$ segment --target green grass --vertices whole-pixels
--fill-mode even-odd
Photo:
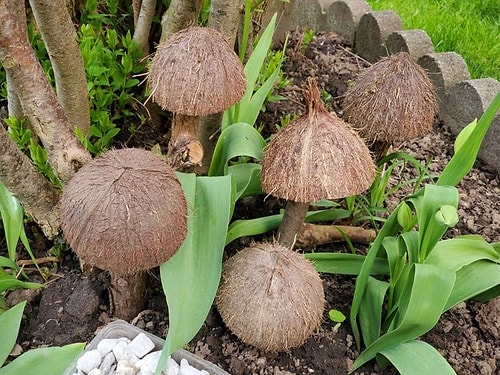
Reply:
[[[496,0],[425,0],[417,2],[405,0],[367,0],[373,10],[394,10],[401,18],[405,29],[424,29],[432,39],[436,52],[454,51],[462,55],[469,68],[472,78],[492,77],[500,81],[500,1]]]

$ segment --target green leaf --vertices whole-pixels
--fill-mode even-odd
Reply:
[[[81,353],[84,349],[86,343],[75,343],[60,347],[53,347],[34,349],[23,354],[5,367],[0,369],[0,375],[37,375],[41,374],[48,375],[61,375]]]
[[[450,160],[441,174],[437,182],[438,185],[449,185],[454,186],[472,169],[483,140],[496,114],[500,108],[500,93],[499,91],[479,120],[476,125],[468,126],[463,129],[464,134],[457,137],[455,148],[455,153],[451,160]],[[466,148],[461,146],[467,144]]]
[[[394,329],[384,334],[365,349],[356,360],[353,365],[352,372],[357,369],[380,353],[397,345],[416,338],[432,329],[439,319],[442,313],[455,282],[455,273],[449,270],[436,266],[424,264],[415,264],[410,278],[412,282],[400,303],[400,310],[398,322],[394,327]]]
[[[389,217],[380,230],[376,238],[369,248],[368,252],[359,274],[356,280],[356,284],[350,314],[350,323],[356,343],[359,352],[361,345],[361,340],[359,328],[357,320],[360,306],[362,302],[363,296],[367,287],[368,279],[371,273],[380,251],[382,250],[382,244],[384,237],[393,236],[397,234],[400,228],[397,219],[398,211],[401,206],[401,203]]]
[[[412,340],[404,342],[384,350],[380,352],[391,362],[401,375],[420,375],[427,374],[454,375],[456,374],[454,370],[435,348],[423,341]]]
[[[19,202],[1,182],[0,185],[0,218],[2,218],[9,258],[14,261],[16,257],[16,249],[21,233],[24,229],[23,224],[24,212],[22,207]]]
[[[263,194],[261,186],[261,165],[254,163],[245,163],[243,164],[237,164],[229,166],[227,172],[228,175],[232,175],[236,184],[236,199],[251,196]]]
[[[305,258],[306,258],[313,262],[315,267],[318,272],[335,274],[356,275],[360,273],[362,265],[365,259],[365,256],[355,254],[341,253],[318,252],[316,253],[308,253],[304,254]],[[374,263],[371,271],[373,275],[387,275],[389,271],[387,260],[382,258],[377,258]]]
[[[428,264],[432,264],[455,271],[478,260],[489,260],[500,264],[500,256],[490,244],[480,236],[474,235],[465,235],[451,239],[443,240],[437,243],[432,252],[424,262]]]
[[[463,267],[456,273],[456,281],[454,287],[443,311],[444,311],[452,307],[461,302],[482,294],[485,293],[490,292],[488,295],[489,299],[497,297],[500,293],[500,266],[499,264],[484,260],[480,260]]]
[[[0,336],[2,339],[0,346],[0,366],[4,363],[16,343],[17,337],[19,330],[24,309],[26,302],[24,301],[17,304],[2,314],[0,316]]]
[[[192,339],[202,326],[211,307],[219,284],[222,266],[222,257],[232,203],[231,176],[211,177],[197,177],[192,174],[185,174],[179,173],[178,176],[183,188],[188,204],[188,234],[182,246],[170,260],[160,266],[161,277],[163,288],[167,301],[169,316],[169,329],[157,372],[164,368],[167,356],[182,347]]]
[[[235,123],[223,130],[217,142],[208,174],[211,176],[225,175],[228,171],[228,163],[233,158],[243,156],[248,156],[260,161],[263,156],[263,149],[266,143],[258,131],[252,126],[247,123]]]
[[[381,331],[382,314],[384,301],[389,285],[388,283],[376,279],[371,276],[368,281],[364,299],[360,306],[359,313],[359,321],[364,343],[368,346],[380,337]]]
[[[262,85],[252,96],[248,101],[243,101],[244,97],[239,104],[240,105],[238,121],[245,122],[251,124],[255,123],[260,112],[268,95],[271,91],[281,69],[281,66],[278,66],[271,75]]]
[[[329,318],[334,322],[341,323],[345,321],[346,317],[341,311],[332,309],[333,310],[329,310]]]

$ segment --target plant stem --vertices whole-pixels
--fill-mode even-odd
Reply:
[[[279,228],[277,237],[280,244],[288,248],[292,248],[295,242],[296,236],[302,224],[303,223],[309,207],[309,203],[304,203],[298,202],[288,201],[284,213],[283,219]]]

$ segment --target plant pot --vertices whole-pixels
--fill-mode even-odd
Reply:
[[[116,339],[125,337],[131,340],[135,338],[139,333],[143,333],[147,335],[155,345],[153,351],[161,350],[164,344],[164,340],[139,328],[132,325],[122,320],[115,320],[102,328],[90,343],[86,347],[84,353],[97,348],[98,343],[104,339]],[[186,359],[191,366],[199,370],[205,370],[211,375],[231,375],[212,363],[201,358],[183,349],[179,349],[170,356],[178,363],[180,363],[181,359]],[[76,372],[77,360],[76,359],[63,375],[70,375]]]

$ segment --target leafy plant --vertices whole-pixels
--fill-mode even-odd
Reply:
[[[433,347],[417,339],[436,324],[442,313],[460,302],[475,297],[492,298],[500,294],[500,254],[498,244],[490,244],[478,236],[464,236],[443,240],[445,232],[457,223],[458,191],[454,186],[470,171],[482,141],[500,105],[499,93],[479,121],[471,123],[457,138],[454,155],[440,176],[436,185],[429,185],[404,199],[392,213],[382,227],[375,240],[371,245],[359,271],[350,316],[351,326],[359,350],[364,343],[365,348],[353,365],[352,372],[375,357],[383,369],[390,362],[403,374],[437,373],[442,374],[454,374],[453,369]],[[318,270],[325,271],[332,261],[344,258],[343,254],[322,254],[308,254],[309,259],[314,260]],[[384,263],[388,266],[388,279],[374,277]],[[348,267],[346,261],[343,267],[337,267],[334,272],[347,273]]]
[[[31,374],[37,374],[58,375],[64,372],[67,367],[74,361],[83,350],[85,343],[71,344],[61,347],[49,347],[30,350],[18,357],[10,363],[5,365],[7,359],[16,342],[21,322],[23,312],[26,302],[22,302],[0,315],[0,335],[2,338],[0,345],[0,375]]]
[[[0,183],[0,217],[4,232],[7,246],[8,257],[0,256],[0,312],[7,309],[4,297],[5,292],[18,288],[33,289],[41,287],[41,284],[28,282],[19,280],[19,276],[26,277],[15,262],[17,253],[17,245],[20,239],[33,260],[36,260],[32,252],[24,229],[24,211],[18,201],[8,190],[4,185]]]
[[[140,107],[141,93],[137,88],[140,81],[135,75],[144,71],[144,64],[140,62],[141,54],[139,47],[132,39],[130,30],[125,31],[123,36],[119,34],[120,27],[130,16],[118,13],[118,0],[106,0],[107,14],[97,10],[99,3],[95,0],[87,0],[85,4],[85,12],[82,17],[82,24],[78,32],[78,37],[86,71],[91,113],[91,121],[90,134],[85,136],[77,128],[76,132],[79,138],[89,151],[96,155],[100,154],[108,148],[120,131],[118,124],[124,125],[130,123],[136,128],[145,121],[145,117],[138,108]]]
[[[62,184],[61,182],[54,172],[48,160],[47,152],[34,138],[30,129],[26,128],[25,120],[11,117],[5,120],[9,128],[8,132],[13,141],[17,144],[19,149],[29,155],[32,161],[37,167],[40,172],[51,181],[52,184],[62,190]]]

